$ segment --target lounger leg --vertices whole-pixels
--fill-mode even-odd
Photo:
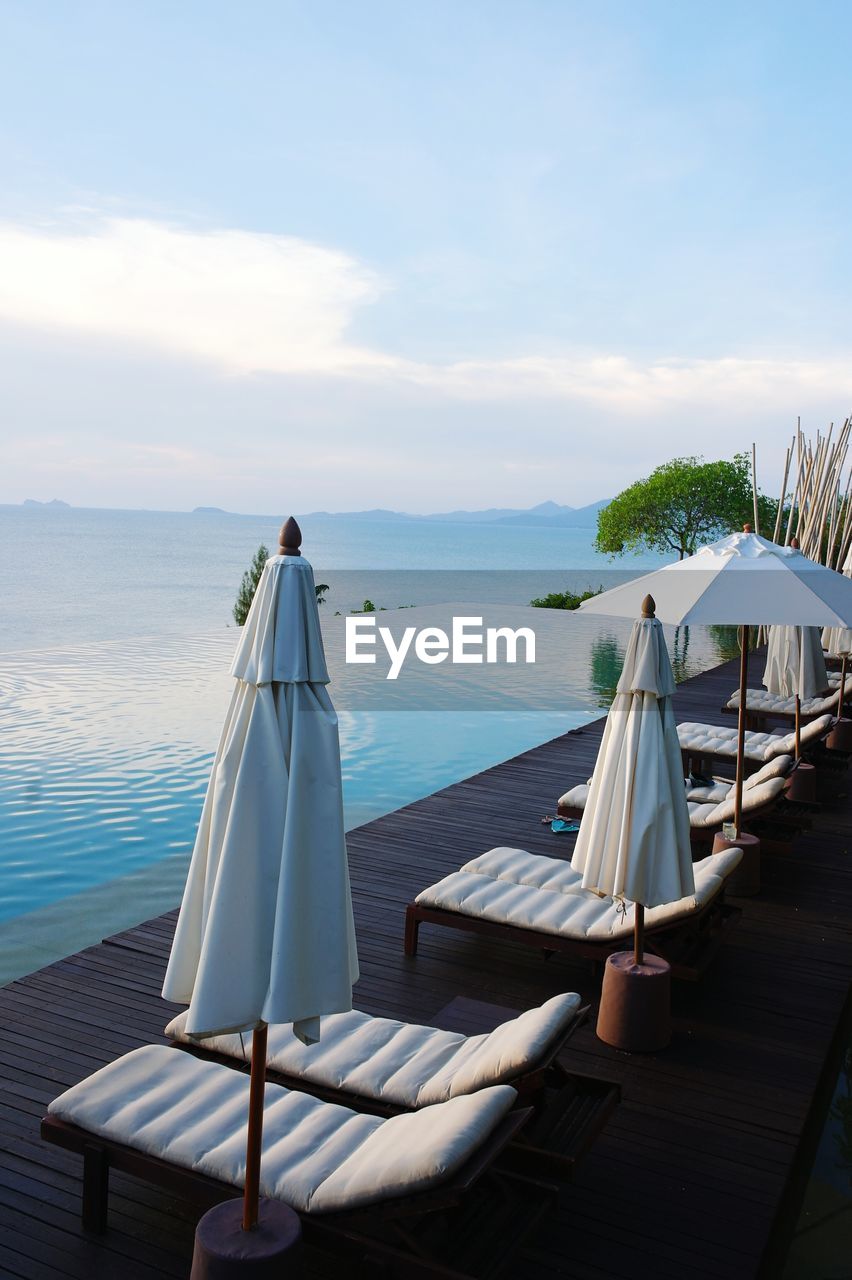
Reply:
[[[409,905],[406,910],[404,952],[405,956],[414,956],[417,951],[420,921],[417,915],[416,909],[413,905]]]
[[[82,1221],[84,1230],[97,1234],[105,1234],[107,1227],[108,1194],[109,1186],[109,1162],[107,1153],[102,1147],[88,1146],[84,1150]]]

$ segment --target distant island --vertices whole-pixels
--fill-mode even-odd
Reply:
[[[20,505],[24,507],[51,508],[57,508],[70,509],[70,504],[64,501],[55,498],[49,501],[41,501],[29,498],[23,501]]]
[[[504,508],[491,508],[479,511],[457,510],[449,512],[417,515],[385,509],[375,509],[345,513],[339,512],[317,511],[306,513],[300,518],[318,517],[405,522],[430,522],[549,527],[575,527],[592,528],[596,525],[598,512],[609,503],[610,499],[603,499],[577,509],[548,500],[528,509]]]
[[[193,509],[192,514],[215,514],[219,515],[230,514],[221,508],[213,506],[200,506]]]

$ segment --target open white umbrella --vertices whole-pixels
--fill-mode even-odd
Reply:
[[[695,555],[633,580],[589,600],[580,607],[585,612],[631,617],[638,615],[643,597],[650,592],[656,601],[656,615],[662,622],[676,625],[695,624],[728,624],[742,626],[735,820],[738,836],[741,830],[743,765],[745,735],[749,624],[777,624],[852,627],[852,581],[807,558],[796,548],[778,545],[757,536],[748,525],[742,533],[733,534],[699,550]]]
[[[607,719],[571,864],[583,875],[583,887],[603,895],[635,902],[635,965],[644,963],[644,908],[677,901],[694,892],[689,818],[678,737],[672,705],[675,683],[661,624],[654,618],[654,601],[649,595],[643,602],[642,617],[633,624],[623,667]]]
[[[344,833],[337,718],[331,703],[311,566],[298,552],[302,534],[292,517],[282,529],[280,553],[267,561],[231,667],[236,683],[211,773],[163,989],[165,999],[189,1005],[187,1032],[199,1038],[231,1031],[253,1030],[244,1227],[250,1229],[257,1222],[267,1023],[294,1023],[294,1033],[306,1042],[319,1039],[319,1016],[349,1010],[358,970]]]

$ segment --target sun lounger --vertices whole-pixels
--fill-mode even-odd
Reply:
[[[414,1222],[430,1211],[460,1203],[526,1121],[530,1112],[513,1109],[517,1094],[509,1085],[494,1086],[420,1110],[385,1119],[361,1113],[268,1083],[265,1099],[261,1193],[289,1204],[300,1216],[306,1241],[320,1247],[348,1242],[371,1258],[399,1258],[400,1249],[374,1237],[375,1226],[401,1217]],[[249,1080],[245,1074],[162,1045],[133,1050],[64,1093],[52,1103],[42,1124],[43,1139],[84,1155],[83,1222],[88,1230],[105,1231],[109,1168],[141,1177],[208,1206],[234,1195],[241,1186],[244,1167]],[[411,1275],[459,1275],[410,1253]]]
[[[632,903],[626,906],[583,889],[580,874],[566,861],[511,848],[496,848],[470,861],[459,870],[419,894],[406,911],[405,954],[416,954],[420,924],[425,921],[532,945],[546,952],[562,952],[602,961],[633,937]],[[670,904],[645,910],[646,947],[670,961],[675,975],[695,979],[703,972],[720,939],[722,926],[737,913],[724,903],[724,885],[742,858],[742,850],[734,848],[706,857],[694,865],[695,895]]]
[[[762,719],[773,718],[794,721],[796,713],[795,697],[782,697],[767,690],[748,688],[747,693],[746,706],[749,718],[756,723]],[[837,715],[840,695],[839,682],[838,686],[823,696],[802,700],[800,704],[800,718],[802,723],[827,715]],[[735,690],[722,710],[727,713],[738,713],[740,699],[739,690]],[[847,694],[850,687],[847,680]]]
[[[677,726],[685,772],[691,770],[705,772],[704,762],[720,761],[735,765],[737,754],[737,730],[735,726],[723,727],[697,722],[683,722]],[[795,755],[795,732],[782,734],[747,730],[745,737],[745,758],[747,771],[754,772],[766,763],[783,755]],[[829,715],[824,715],[802,726],[801,733],[802,754],[807,754],[820,744],[833,727],[834,719]]]
[[[708,786],[687,786],[686,797],[693,840],[708,841],[726,823],[733,821],[735,804],[734,787],[731,780],[713,780]],[[743,788],[743,819],[749,822],[775,808],[782,800],[788,778],[794,767],[793,756],[781,755],[773,758],[745,780]],[[558,800],[557,813],[567,817],[578,817],[584,812],[590,789],[590,782],[570,789]]]
[[[481,1035],[470,1035],[373,1016],[357,1011],[322,1017],[320,1042],[305,1047],[293,1034],[290,1024],[269,1027],[267,1078],[325,1099],[383,1116],[423,1108],[497,1084],[512,1083],[522,1105],[533,1104],[537,1115],[525,1131],[525,1144],[537,1147],[537,1166],[562,1179],[569,1178],[590,1147],[620,1097],[613,1083],[568,1072],[556,1058],[588,1011],[576,993],[558,995]],[[185,1035],[186,1011],[170,1022],[164,1032],[175,1043],[205,1057],[245,1068],[250,1061],[252,1034],[211,1037],[199,1042]]]
[[[576,992],[558,995],[485,1034],[471,1036],[354,1011],[322,1017],[320,1042],[305,1046],[293,1034],[290,1024],[269,1027],[267,1074],[303,1089],[357,1105],[370,1102],[386,1113],[429,1106],[497,1084],[511,1083],[522,1095],[555,1058],[587,1011]],[[226,1035],[195,1041],[185,1034],[186,1011],[167,1024],[164,1034],[177,1043],[196,1046],[219,1057],[249,1063],[251,1035]]]

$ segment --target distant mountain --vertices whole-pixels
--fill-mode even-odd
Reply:
[[[416,520],[425,518],[385,509],[371,509],[357,512],[339,512],[317,511],[303,514],[300,518],[305,518],[313,516],[319,516],[327,518],[339,518],[369,520],[398,521]]]
[[[201,506],[193,509],[192,514],[229,514],[228,512],[221,508],[213,506]]]
[[[604,499],[577,509],[563,508],[553,515],[538,515],[535,507],[529,512],[505,517],[495,522],[503,525],[519,525],[541,527],[575,527],[592,528],[596,526],[598,512],[609,504],[610,500]]]
[[[310,512],[307,516],[320,516],[334,519],[338,518],[403,522],[429,522],[483,524],[507,524],[531,526],[568,527],[593,527],[596,522],[597,512],[610,501],[606,499],[580,508],[574,508],[551,501],[545,501],[529,509],[507,508],[491,508],[479,511],[457,510],[447,512],[416,515],[385,509],[376,509],[354,512]]]
[[[70,504],[59,499],[55,499],[45,502],[28,498],[23,501],[21,505],[25,507],[52,508],[59,508],[70,509]]]
[[[492,508],[479,511],[458,510],[445,513],[434,513],[418,518],[428,520],[461,523],[495,523],[510,519],[532,515],[544,517],[560,516],[574,510],[568,506],[562,506],[552,501],[546,501],[529,509],[507,508]]]

